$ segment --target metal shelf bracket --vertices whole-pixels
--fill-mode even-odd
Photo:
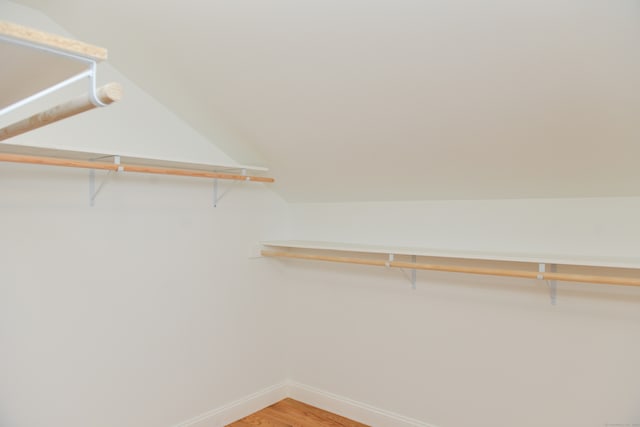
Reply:
[[[95,200],[97,196],[112,175],[112,171],[110,169],[105,177],[96,190],[96,178],[95,169],[89,169],[89,202],[91,207],[95,206]],[[121,164],[120,156],[114,156],[114,164],[119,165]],[[123,170],[123,166],[119,166],[116,172],[119,172]],[[98,160],[97,158],[93,160]]]
[[[218,203],[229,191],[233,189],[233,185],[240,181],[233,181],[233,183],[221,194],[219,194],[218,181],[220,181],[216,178],[215,177],[213,184],[213,204],[214,208],[217,207]],[[241,175],[246,176],[247,176],[247,169],[242,169],[241,174]],[[249,178],[246,179],[249,180]]]
[[[547,285],[549,289],[550,299],[552,305],[557,305],[557,280],[545,280]],[[537,275],[538,280],[544,280],[544,273],[546,272],[546,268],[547,264],[541,263],[540,262],[538,272],[539,272],[538,277]],[[557,264],[549,264],[549,272],[553,272],[553,273],[557,272]]]
[[[84,63],[87,68],[81,72],[64,80],[52,85],[29,96],[0,109],[0,117],[9,113],[50,94],[56,92],[81,80],[87,78],[89,79],[89,96],[92,103],[97,107],[103,107],[107,105],[100,100],[97,95],[97,61],[93,59],[80,55],[25,40],[21,40],[6,36],[0,34],[0,40],[53,54]]]
[[[408,271],[403,268],[399,268],[403,274],[410,282],[413,290],[416,290],[417,269],[412,269]],[[394,260],[394,254],[389,253],[388,261],[384,263],[386,267],[391,267]],[[417,258],[415,255],[411,255],[411,262],[416,263]]]

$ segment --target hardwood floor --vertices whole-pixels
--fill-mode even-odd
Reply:
[[[366,425],[320,409],[289,398],[287,398],[279,402],[264,409],[226,426],[227,427],[252,427],[256,426],[271,427],[371,427]]]

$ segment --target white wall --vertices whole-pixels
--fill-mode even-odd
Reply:
[[[285,289],[280,282],[276,266],[249,260],[250,246],[262,238],[275,238],[286,232],[287,206],[264,185],[250,183],[220,184],[222,190],[234,185],[216,208],[212,207],[212,181],[192,178],[122,175],[113,176],[99,194],[94,208],[88,206],[88,171],[0,163],[0,217],[2,225],[0,244],[0,425],[10,427],[171,426],[281,381],[285,376],[281,307]],[[105,81],[113,79],[125,84],[125,98],[120,104],[84,114],[10,141],[23,143],[130,152],[152,156],[229,163],[229,158],[106,64],[101,65],[99,77]],[[59,33],[61,29],[40,14],[8,2],[0,2],[1,18]]]
[[[636,365],[640,357],[640,290],[560,282],[557,307],[551,305],[545,284],[527,280],[418,271],[417,291],[398,270],[291,260],[277,262],[286,266],[291,318],[290,375],[294,381],[442,427],[493,426],[601,427],[607,423],[640,423],[640,371]],[[458,249],[640,257],[640,198],[616,199],[454,201],[395,203],[302,204],[292,205],[293,235],[301,239]]]

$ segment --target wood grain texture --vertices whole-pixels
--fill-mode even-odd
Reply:
[[[5,162],[31,164],[68,167],[107,170],[118,171],[118,165],[113,163],[96,162],[59,158],[54,158],[31,156],[16,154],[6,154],[0,153],[0,162]]]
[[[369,426],[292,399],[288,398],[233,423],[226,427],[253,427],[257,426],[268,427],[369,427]]]
[[[0,35],[12,39],[34,43],[39,45],[89,58],[99,62],[107,59],[107,50],[103,48],[68,38],[30,28],[4,21],[0,21]]]
[[[39,128],[73,116],[93,109],[98,107],[92,101],[88,93],[79,97],[36,114],[0,129],[0,141],[2,141]],[[110,83],[97,89],[96,92],[97,98],[103,103],[107,105],[118,101],[122,98],[122,86],[117,83]]]
[[[179,169],[164,168],[148,166],[130,165],[122,165],[122,171],[155,174],[159,174],[181,176],[199,177],[204,178],[216,178],[230,180],[243,181],[260,182],[269,183],[274,182],[274,178],[268,177],[244,175],[224,173],[214,172],[198,171]]]

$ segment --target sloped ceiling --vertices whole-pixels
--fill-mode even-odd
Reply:
[[[268,165],[277,179],[276,189],[289,201],[335,201],[620,196],[640,195],[640,2],[633,0],[430,1],[426,0],[184,0],[177,2],[142,0],[21,0],[16,2],[41,10],[80,39],[110,48],[110,62],[239,162]]]

